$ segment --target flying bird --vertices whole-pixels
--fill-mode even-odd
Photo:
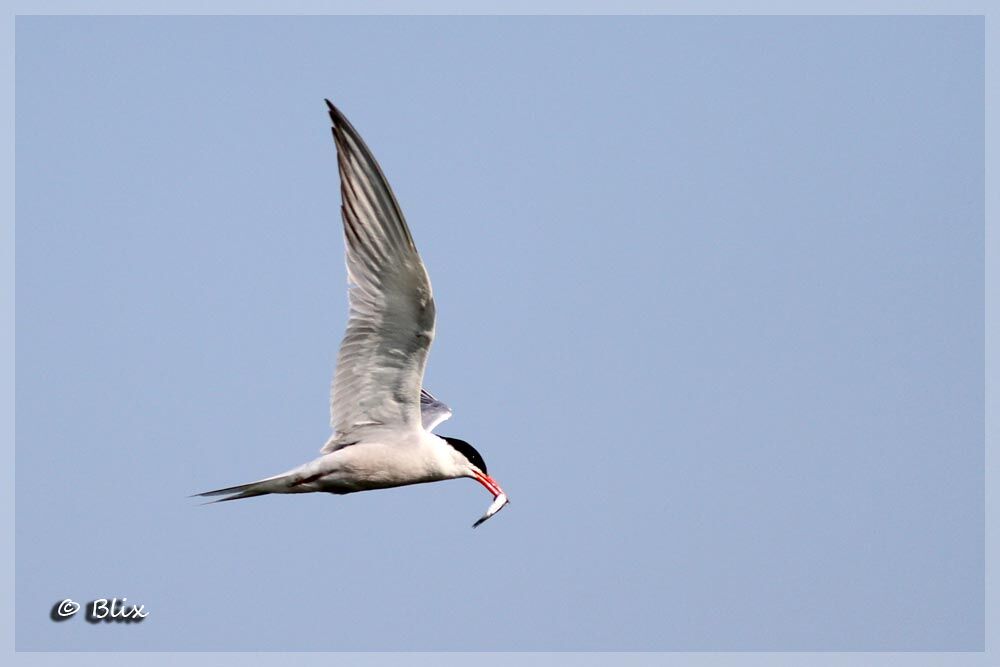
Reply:
[[[473,527],[480,525],[508,503],[507,495],[489,474],[483,457],[471,444],[458,438],[437,436],[431,432],[453,414],[450,408],[421,387],[426,363],[435,330],[435,308],[430,281],[394,195],[382,171],[361,137],[338,109],[326,99],[338,158],[348,286],[349,320],[339,351],[331,393],[331,436],[321,449],[320,456],[287,472],[250,483],[204,492],[197,496],[223,496],[217,502],[274,494],[321,492],[341,494],[467,477],[477,480],[493,495],[494,501]]]

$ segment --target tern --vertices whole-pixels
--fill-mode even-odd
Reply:
[[[326,99],[338,158],[348,287],[349,320],[339,351],[331,392],[331,426],[334,431],[317,458],[284,473],[250,483],[204,492],[196,496],[225,496],[212,503],[271,494],[322,492],[340,494],[461,478],[474,478],[493,495],[494,501],[473,527],[481,525],[509,502],[496,480],[489,476],[484,458],[471,444],[458,438],[437,436],[431,432],[453,414],[450,408],[421,387],[426,363],[435,330],[435,309],[430,280],[391,188],[368,147],[342,113]]]

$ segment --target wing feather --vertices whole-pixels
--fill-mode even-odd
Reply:
[[[431,432],[438,425],[452,416],[452,410],[444,403],[438,400],[427,391],[421,388],[420,400],[422,423],[423,427],[426,431]]]
[[[327,100],[338,157],[341,190],[349,303],[349,321],[339,352],[331,393],[331,425],[335,432],[325,451],[348,439],[355,430],[370,426],[390,426],[396,428],[421,428],[421,385],[428,352],[434,335],[435,308],[429,278],[389,184],[369,149],[340,111]]]

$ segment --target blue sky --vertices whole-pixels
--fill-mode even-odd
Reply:
[[[380,649],[939,650],[983,648],[983,20],[975,17],[103,17],[19,17],[16,32],[17,640],[18,649],[357,650]],[[511,497],[511,505],[476,532],[468,529],[491,499],[470,479],[348,496],[277,497],[200,508],[185,495],[279,472],[314,456],[328,435],[327,390],[347,311],[335,157],[322,98],[337,102],[368,142],[391,181],[430,273],[438,306],[438,332],[425,384],[456,411],[439,432],[473,442]],[[56,600],[114,596],[144,603],[151,616],[139,626],[90,626],[80,618],[54,625],[47,611]]]

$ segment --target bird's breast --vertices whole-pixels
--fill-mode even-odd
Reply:
[[[449,478],[440,468],[434,455],[417,444],[387,444],[375,442],[363,442],[340,449],[328,455],[330,471],[323,479],[322,486],[339,493],[376,489],[436,481]]]

